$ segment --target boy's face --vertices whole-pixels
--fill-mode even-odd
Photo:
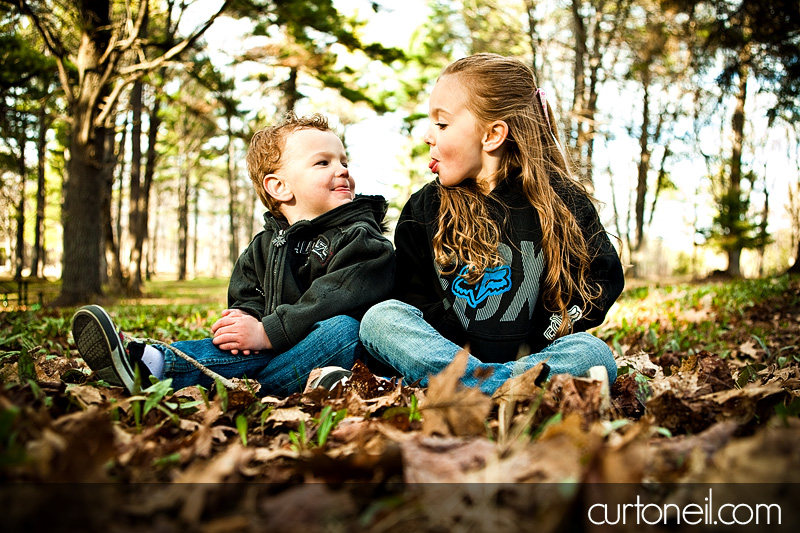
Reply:
[[[281,201],[280,209],[290,224],[303,220],[311,220],[337,207],[353,200],[355,196],[355,183],[347,168],[347,158],[343,144],[334,132],[314,129],[300,129],[290,134],[286,139],[283,157],[283,163],[279,171],[269,176],[264,180],[267,191]],[[271,177],[279,182],[271,184],[278,188],[274,194],[267,182]]]

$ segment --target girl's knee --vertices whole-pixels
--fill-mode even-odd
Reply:
[[[586,351],[592,354],[592,357],[596,364],[605,366],[609,375],[609,382],[612,383],[615,381],[617,374],[617,366],[611,349],[604,341],[589,333],[585,332],[581,332],[577,334],[582,342],[586,344]]]
[[[387,300],[374,305],[362,317],[360,328],[360,335],[362,339],[383,331],[397,323],[399,316],[415,311],[413,307],[398,300]]]

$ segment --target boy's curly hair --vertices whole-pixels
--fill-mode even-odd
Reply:
[[[326,117],[320,114],[298,117],[293,113],[288,113],[284,121],[277,125],[260,130],[254,134],[249,145],[246,160],[248,173],[259,198],[268,210],[277,218],[285,218],[279,209],[280,202],[268,194],[263,183],[265,177],[280,170],[282,163],[281,159],[285,148],[287,138],[293,133],[302,129],[317,129],[321,131],[331,131]]]

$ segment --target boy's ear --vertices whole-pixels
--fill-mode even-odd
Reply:
[[[484,152],[491,152],[499,148],[504,143],[508,136],[509,128],[506,122],[501,120],[497,120],[489,124],[486,129],[482,141]]]
[[[288,202],[293,198],[293,194],[284,180],[275,174],[269,174],[264,177],[263,182],[264,188],[269,195],[280,202]]]

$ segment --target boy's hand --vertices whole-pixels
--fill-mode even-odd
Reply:
[[[265,332],[261,321],[249,314],[237,309],[227,309],[222,312],[222,317],[211,326],[213,337],[212,343],[221,349],[230,351],[235,355],[242,351],[243,355],[248,355],[252,352],[257,353],[262,350],[272,349],[271,343]]]

